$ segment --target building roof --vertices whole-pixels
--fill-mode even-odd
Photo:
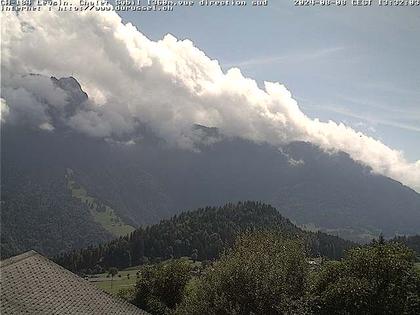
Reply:
[[[31,251],[5,260],[0,263],[0,276],[1,292],[0,313],[3,315],[14,314],[76,314],[103,315],[110,314],[115,315],[122,314],[127,315],[148,314],[133,305],[121,299],[111,296],[78,276],[51,261],[34,251]]]

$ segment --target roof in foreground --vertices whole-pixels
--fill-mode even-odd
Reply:
[[[5,260],[0,263],[1,275],[0,281],[1,285],[0,311],[1,315],[16,314],[93,314],[103,315],[110,314],[116,315],[121,314],[127,315],[148,314],[133,305],[121,299],[111,296],[88,282],[37,253],[32,251]]]

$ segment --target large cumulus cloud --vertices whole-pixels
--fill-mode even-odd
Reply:
[[[217,127],[225,136],[237,136],[257,142],[266,142],[277,145],[297,140],[309,141],[329,151],[341,150],[349,153],[353,159],[369,166],[376,172],[391,177],[420,190],[420,161],[409,163],[400,152],[341,123],[312,120],[303,113],[289,91],[279,83],[265,82],[264,89],[259,88],[254,80],[244,77],[236,67],[224,73],[217,61],[209,58],[189,40],[181,41],[170,35],[157,42],[151,41],[131,24],[124,24],[115,12],[85,12],[81,13],[61,12],[50,12],[46,11],[37,13],[3,14],[2,27],[2,120],[29,119],[27,113],[32,113],[37,126],[47,128],[52,125],[41,98],[49,97],[54,106],[61,107],[65,101],[60,91],[45,82],[41,83],[42,89],[26,78],[28,73],[37,73],[49,76],[61,77],[75,75],[90,98],[89,104],[66,118],[66,124],[70,127],[94,136],[105,137],[133,137],[140,124],[147,124],[157,134],[171,143],[187,148],[193,147],[195,139],[193,124]]]

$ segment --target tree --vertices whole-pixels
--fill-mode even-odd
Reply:
[[[135,289],[131,287],[127,288],[123,288],[118,291],[117,295],[118,297],[126,300],[130,302],[131,301],[134,299],[135,293]]]
[[[202,276],[189,282],[186,288],[184,300],[177,310],[178,314],[263,314],[305,314],[307,310],[305,303],[305,292],[307,281],[308,265],[305,259],[302,243],[296,241],[288,240],[270,232],[256,232],[244,234],[238,238],[232,250],[226,254],[218,261],[204,271]]]
[[[111,277],[111,290],[113,285],[113,280],[114,276],[118,274],[118,269],[114,267],[111,267],[108,272],[108,275],[112,276]]]
[[[191,260],[192,258],[193,262],[197,262],[196,261],[198,258],[198,251],[197,249],[193,249],[193,251],[191,255]]]
[[[155,265],[144,266],[139,274],[136,286],[136,290],[134,300],[131,302],[140,308],[153,314],[168,314],[181,302],[185,286],[192,276],[193,266],[190,261],[182,259],[172,260],[174,259]]]
[[[414,266],[414,253],[403,245],[394,243],[375,242],[370,245],[351,250],[342,261],[327,263],[315,277],[312,286],[312,301],[314,313],[323,314],[420,314],[420,277],[416,274]]]

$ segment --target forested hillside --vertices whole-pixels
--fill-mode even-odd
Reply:
[[[396,241],[401,243],[405,245],[415,251],[417,256],[417,258],[420,262],[420,235],[416,235],[412,236],[398,236],[393,239],[393,241]]]
[[[188,256],[195,260],[212,260],[218,258],[223,251],[232,245],[236,237],[242,232],[249,230],[274,230],[288,237],[299,240],[306,245],[308,252],[311,256],[324,256],[335,259],[342,257],[345,250],[355,245],[351,242],[319,232],[315,233],[305,232],[298,228],[287,219],[281,216],[276,209],[263,203],[255,202],[241,202],[236,204],[229,203],[222,207],[209,207],[182,213],[158,224],[136,230],[126,237],[122,237],[106,244],[75,251],[56,257],[57,262],[68,269],[79,272],[94,272],[111,267],[123,268],[151,261],[155,262],[170,258]]]
[[[2,167],[1,236],[1,254],[3,258],[32,249],[47,255],[53,255],[60,252],[64,252],[76,248],[85,247],[91,244],[96,244],[100,241],[112,240],[113,236],[100,225],[92,220],[88,206],[72,196],[67,187],[67,182],[61,169],[51,165],[46,165],[37,169],[31,168],[14,167],[12,163],[8,163],[8,168]]]
[[[2,123],[1,156],[1,216],[2,230],[1,237],[2,259],[32,249],[49,256],[74,249],[111,240],[122,234],[113,232],[106,221],[114,220],[123,226],[138,226],[126,213],[121,205],[134,203],[138,194],[124,188],[124,185],[131,185],[151,197],[141,197],[148,206],[149,213],[141,211],[142,204],[138,203],[139,211],[149,218],[141,223],[157,222],[156,216],[163,216],[153,205],[152,185],[139,173],[128,169],[125,172],[116,159],[111,160],[121,177],[114,176],[112,180],[96,181],[95,173],[107,174],[107,163],[97,159],[97,154],[105,158],[112,149],[108,144],[78,136],[19,128],[7,127]],[[100,204],[115,210],[108,220],[103,220],[94,214],[91,208],[93,204]],[[69,181],[68,169],[78,170],[72,179],[80,189],[86,190],[84,197],[76,194]],[[101,190],[106,185],[109,198],[98,198],[93,187]],[[141,188],[128,179],[123,181],[126,172],[134,175]],[[85,177],[95,180],[96,186],[91,181],[86,185]],[[133,194],[132,200],[120,191],[126,191],[128,195]],[[86,204],[87,199],[92,200]]]

